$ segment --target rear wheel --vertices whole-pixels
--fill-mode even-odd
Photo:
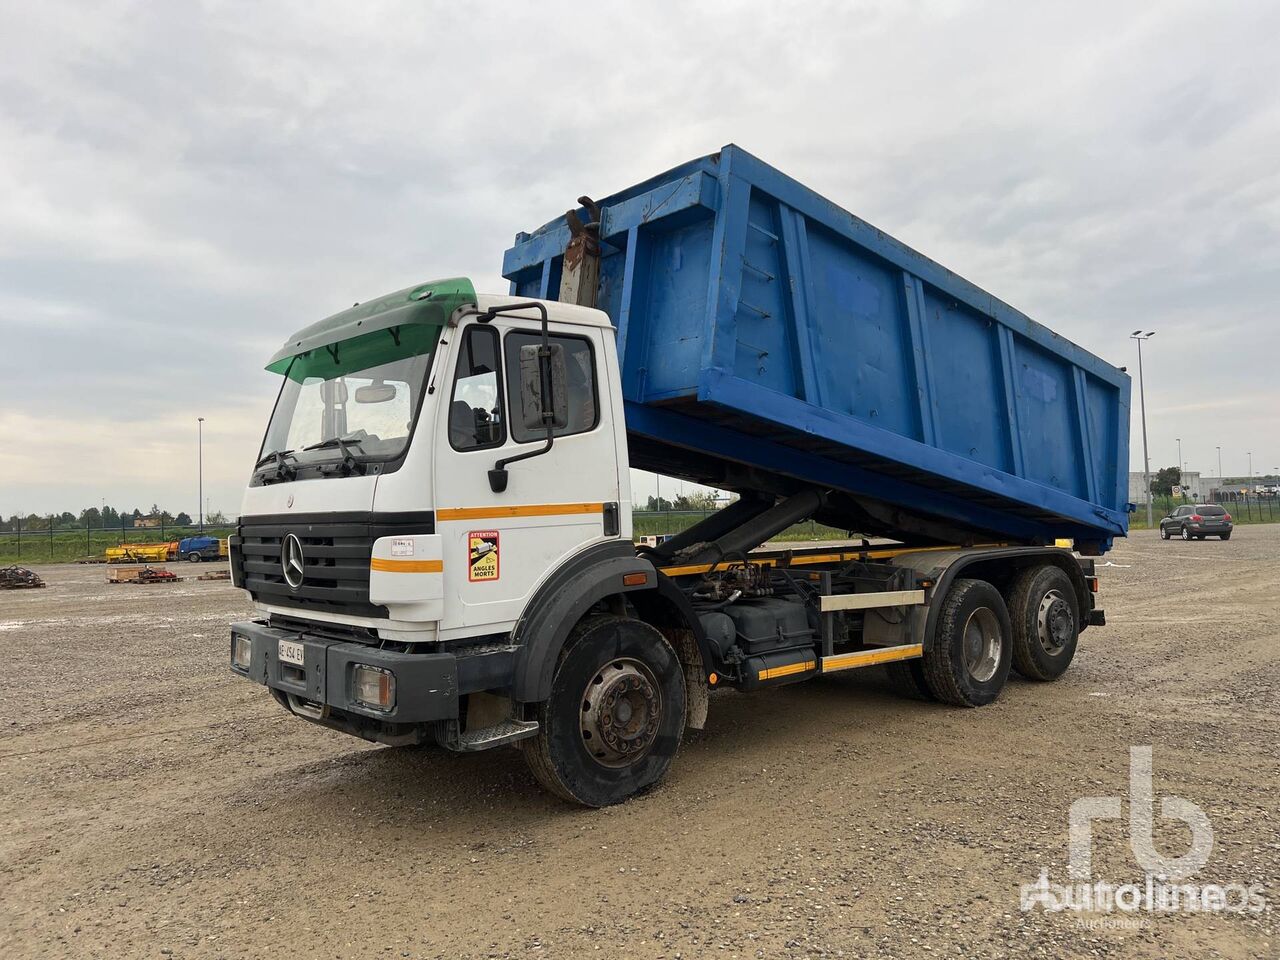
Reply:
[[[545,788],[568,801],[599,808],[620,802],[656,783],[667,771],[679,748],[685,722],[685,686],[682,668],[673,649],[659,631],[641,621],[620,617],[602,617],[584,621],[571,635],[556,667],[550,699],[539,707],[539,735],[523,742],[526,759],[535,777]]]
[[[201,554],[197,552],[193,552],[187,555],[188,561],[192,562],[197,563],[201,562],[202,558]]]
[[[1223,533],[1219,538],[1224,541],[1231,539],[1231,533]]]
[[[1188,527],[1184,525],[1181,529],[1181,539],[1185,541],[1189,541],[1193,538]]]
[[[936,699],[930,689],[926,680],[921,659],[902,660],[885,664],[886,672],[893,688],[901,696],[918,700],[931,701]]]
[[[938,700],[960,706],[982,706],[995,700],[1006,682],[1011,664],[1011,629],[1008,611],[1003,598],[993,585],[983,580],[960,579],[955,581],[944,600],[931,647],[925,651],[922,663],[927,686]]]
[[[1067,669],[1077,648],[1079,629],[1078,605],[1074,587],[1068,575],[1056,565],[1044,565],[1026,570],[1015,581],[1009,597],[1009,609],[1012,626],[1012,657],[1014,670],[1028,679],[1043,681],[1056,679]]]

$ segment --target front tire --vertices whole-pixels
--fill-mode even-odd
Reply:
[[[526,760],[536,779],[549,791],[566,800],[592,808],[617,804],[655,784],[664,776],[678,751],[685,724],[685,685],[683,671],[674,650],[658,630],[636,619],[611,616],[588,619],[573,630],[560,657],[553,679],[550,699],[539,706],[539,735],[523,742]]]
[[[1077,647],[1079,632],[1079,616],[1075,590],[1069,576],[1056,565],[1044,565],[1026,570],[1015,581],[1009,597],[1009,607],[1012,624],[1012,667],[1021,675],[1031,680],[1048,681],[1058,678],[1070,665]]]
[[[939,701],[959,706],[982,706],[994,701],[1004,687],[1011,665],[1011,623],[1004,599],[991,583],[975,579],[959,579],[954,582],[943,603],[932,644],[923,657],[924,674],[930,690]]]
[[[1159,531],[1161,539],[1167,541],[1171,539],[1167,528],[1162,524]]]

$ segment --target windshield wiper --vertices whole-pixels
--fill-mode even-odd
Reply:
[[[277,464],[284,463],[284,458],[288,457],[296,460],[293,449],[286,449],[273,451],[266,454],[255,462],[255,469],[262,466],[268,462],[274,460]]]
[[[296,478],[296,469],[288,463],[290,459],[297,461],[292,449],[272,451],[260,458],[255,465],[254,471],[270,463],[274,464],[276,472],[270,479],[271,481],[280,480],[290,481]],[[264,477],[262,482],[268,482],[268,478]]]
[[[366,466],[357,459],[350,451],[348,444],[359,446],[361,442],[359,439],[351,438],[344,439],[340,437],[334,437],[303,448],[303,452],[333,447],[338,447],[342,453],[344,469],[348,472],[357,472],[362,475],[367,472]]]

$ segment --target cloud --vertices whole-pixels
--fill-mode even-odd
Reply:
[[[1228,14],[1193,1],[1121,9],[1096,2],[1058,8],[1016,3],[603,4],[279,3],[117,3],[37,3],[6,13],[7,54],[0,67],[0,406],[7,429],[0,508],[70,509],[99,497],[133,499],[132,489],[180,507],[181,467],[130,474],[130,455],[183,459],[195,415],[208,416],[207,461],[228,466],[212,484],[219,503],[234,504],[275,390],[260,364],[291,331],[350,303],[433,276],[470,275],[481,288],[503,290],[500,260],[514,233],[555,217],[584,192],[600,196],[733,140],[1113,363],[1134,364],[1127,331],[1142,326],[1160,331],[1144,353],[1152,462],[1172,460],[1176,435],[1194,466],[1222,445],[1226,469],[1244,469],[1243,450],[1280,442],[1264,421],[1223,413],[1220,400],[1249,395],[1274,411],[1280,264],[1280,116],[1271,39],[1280,31],[1280,7],[1240,3]],[[38,436],[38,457],[11,438]]]

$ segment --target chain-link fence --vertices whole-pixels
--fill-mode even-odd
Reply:
[[[204,524],[203,531],[198,524],[183,525],[161,522],[154,526],[81,526],[77,527],[56,525],[46,529],[0,532],[0,564],[103,560],[108,548],[125,545],[173,543],[188,537],[203,535],[223,538],[234,532],[234,524]]]

